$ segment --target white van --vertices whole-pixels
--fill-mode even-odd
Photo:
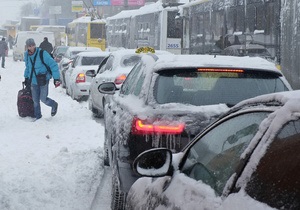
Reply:
[[[33,38],[37,47],[39,47],[40,43],[44,40],[44,37],[47,37],[49,42],[53,45],[54,48],[55,44],[55,39],[54,34],[53,32],[49,32],[27,31],[19,31],[16,36],[13,48],[13,60],[16,61],[18,60],[23,61],[24,57],[24,53],[27,49],[26,48],[26,40],[30,38]]]

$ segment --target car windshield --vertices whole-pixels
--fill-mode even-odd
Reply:
[[[71,51],[71,58],[73,58],[79,53],[83,51]]]
[[[56,54],[61,54],[66,52],[68,48],[69,47],[60,47],[58,48],[57,49]]]
[[[83,66],[88,65],[100,65],[100,64],[104,58],[105,57],[100,57],[100,56],[98,57],[83,57],[82,60],[82,64]]]
[[[228,106],[232,106],[245,99],[257,96],[263,94],[284,91],[288,90],[282,81],[277,75],[264,72],[255,72],[246,71],[242,73],[236,73],[232,72],[228,73],[224,72],[202,72],[191,70],[190,72],[186,71],[182,72],[173,70],[171,71],[164,71],[165,73],[160,73],[156,82],[154,89],[154,96],[158,104],[173,103],[184,103],[198,106],[201,105],[207,105],[223,103],[227,104]]]

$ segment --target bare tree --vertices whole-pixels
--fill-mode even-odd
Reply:
[[[34,4],[29,2],[29,3],[24,4],[21,8],[20,14],[21,18],[23,16],[29,16],[33,15],[34,8],[35,8]]]

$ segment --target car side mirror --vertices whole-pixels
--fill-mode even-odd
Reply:
[[[172,168],[172,153],[169,149],[163,148],[154,148],[156,149],[151,149],[144,152],[139,155],[138,156],[134,161],[133,166],[134,171],[138,174],[142,176],[155,177],[159,177],[168,175],[172,175],[173,171]]]
[[[95,70],[90,70],[86,71],[86,76],[93,77],[97,76],[96,75],[96,74]]]
[[[116,85],[114,84],[116,83],[110,82],[105,82],[107,83],[103,83],[98,86],[98,90],[100,93],[113,95],[117,89]]]

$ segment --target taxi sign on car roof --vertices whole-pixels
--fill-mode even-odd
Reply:
[[[135,52],[138,53],[155,53],[155,52],[154,48],[150,47],[141,47],[137,48]]]

